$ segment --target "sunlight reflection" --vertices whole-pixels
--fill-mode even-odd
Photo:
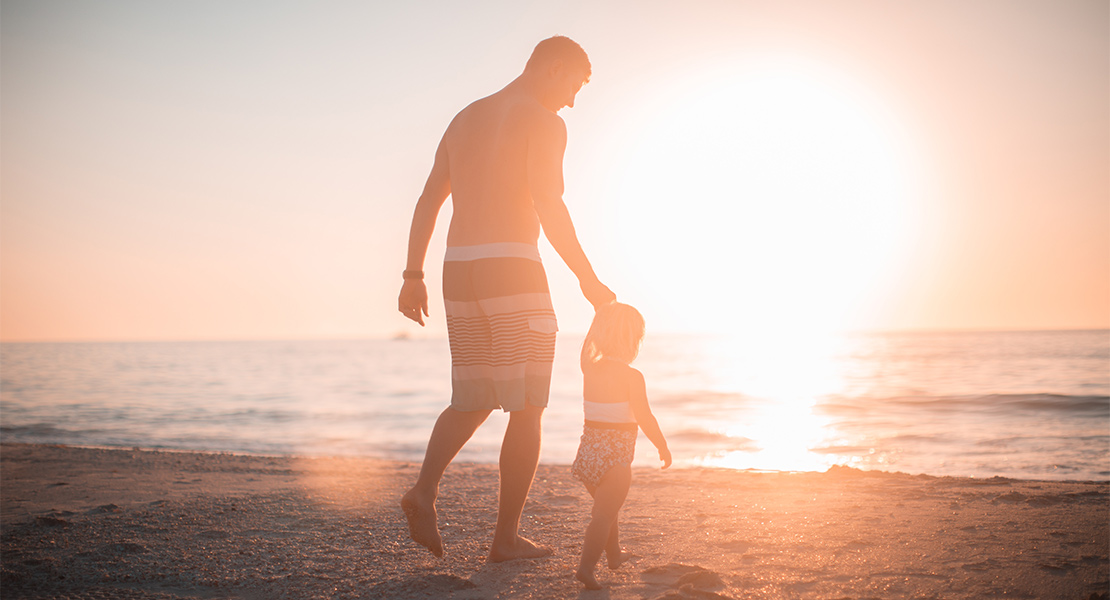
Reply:
[[[796,402],[784,401],[770,404],[752,419],[731,426],[725,431],[731,438],[740,436],[753,440],[759,449],[752,451],[733,451],[705,458],[703,464],[741,469],[789,471],[821,471],[838,462],[836,455],[814,453],[810,449],[821,445],[826,439],[827,433],[825,428],[829,421],[814,414],[812,401],[800,399]]]
[[[815,411],[819,399],[839,393],[844,388],[843,359],[848,344],[844,336],[824,335],[792,335],[781,331],[773,335],[751,335],[734,338],[720,337],[712,343],[708,355],[717,357],[720,380],[728,387],[759,400],[751,410],[737,414],[731,422],[719,429],[727,437],[750,439],[754,449],[730,451],[704,458],[702,464],[743,469],[802,471],[826,470],[831,465],[847,462],[844,458],[832,453],[813,452],[813,449],[827,447],[835,442],[830,418]]]

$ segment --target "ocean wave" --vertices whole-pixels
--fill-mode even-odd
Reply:
[[[57,439],[74,439],[82,437],[85,432],[80,432],[66,429],[47,423],[36,423],[34,424],[15,426],[0,426],[0,433],[7,439],[4,441],[17,440],[42,439],[47,438],[52,440]]]
[[[1029,412],[1058,413],[1076,415],[1088,414],[1105,416],[1110,414],[1110,396],[1096,395],[1071,395],[1042,393],[1038,394],[997,394],[958,396],[937,396],[919,395],[876,398],[872,397],[837,397],[818,403],[816,408],[824,414],[839,415],[857,412],[863,410],[870,411],[886,407],[941,412],[974,411],[1000,411],[1017,410]]]
[[[757,441],[741,436],[732,436],[722,433],[699,428],[689,428],[673,432],[668,432],[667,437],[671,444],[689,449],[697,453],[704,453],[710,451],[723,451],[727,452],[738,451],[756,451],[760,449]]]

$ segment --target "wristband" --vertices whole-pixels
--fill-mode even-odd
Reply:
[[[403,273],[403,279],[408,280],[422,280],[424,277],[424,272],[420,270],[404,270]]]

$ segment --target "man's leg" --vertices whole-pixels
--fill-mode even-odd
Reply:
[[[528,405],[524,409],[511,412],[500,454],[500,489],[498,517],[488,562],[499,562],[520,558],[534,558],[551,554],[551,549],[539,546],[518,534],[518,530],[522,511],[536,471],[540,452],[542,407]]]
[[[416,484],[403,497],[401,503],[407,518],[411,537],[415,541],[428,548],[435,556],[440,557],[443,553],[442,541],[438,529],[435,505],[439,483],[448,465],[492,411],[488,410],[470,411],[460,411],[448,406],[437,420],[429,440],[424,461]]]

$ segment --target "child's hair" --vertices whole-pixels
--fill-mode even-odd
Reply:
[[[641,314],[631,305],[613,302],[598,309],[583,343],[581,354],[581,366],[583,370],[605,357],[627,363],[632,362],[638,354],[645,330],[645,323]]]

